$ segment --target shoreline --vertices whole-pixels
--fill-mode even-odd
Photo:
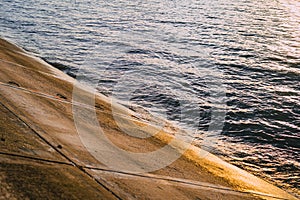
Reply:
[[[183,155],[173,163],[165,168],[141,175],[122,171],[111,171],[88,152],[79,137],[74,124],[72,93],[74,86],[75,80],[61,71],[48,64],[41,59],[30,55],[20,48],[0,38],[1,84],[1,98],[0,102],[5,111],[11,113],[25,124],[36,136],[42,140],[36,143],[45,145],[57,154],[54,159],[47,151],[39,152],[34,144],[29,149],[21,151],[15,147],[11,150],[5,145],[0,149],[10,158],[1,159],[0,163],[7,163],[14,164],[18,162],[24,163],[28,161],[20,161],[26,157],[32,157],[46,160],[47,155],[53,160],[74,165],[74,171],[79,170],[87,177],[97,180],[90,184],[96,185],[97,191],[101,190],[103,194],[110,198],[129,199],[136,196],[142,198],[149,198],[154,191],[158,195],[166,195],[175,199],[180,197],[188,199],[201,196],[210,199],[218,198],[223,199],[240,199],[241,195],[246,199],[298,199],[290,194],[234,166],[207,152],[205,157],[198,157],[204,151],[194,146],[185,151],[188,144],[178,140],[172,141],[172,148]],[[136,152],[141,151],[150,152],[167,144],[174,138],[163,130],[146,140],[133,138],[121,132],[114,119],[109,99],[103,95],[97,94],[95,100],[98,118],[103,120],[99,122],[108,136],[114,144],[127,151]],[[149,126],[148,135],[155,128],[145,122],[135,118],[133,112],[123,106],[115,104],[111,105],[117,113],[127,116],[123,124],[134,124],[138,127]],[[82,91],[83,98],[92,94],[88,91]],[[132,132],[137,132],[136,127],[129,126]],[[89,125],[88,130],[93,131],[96,127]],[[14,185],[15,183],[4,181],[5,185]],[[12,193],[8,186],[6,194]],[[149,183],[147,187],[141,187],[144,183]],[[156,182],[157,178],[166,182]],[[175,184],[176,181],[183,184],[179,186]],[[184,192],[177,187],[183,187]],[[8,154],[16,156],[11,158]],[[3,179],[0,175],[1,184]],[[176,152],[172,150],[170,154]]]
[[[217,151],[211,154],[218,156],[222,160],[243,170],[261,179],[266,181],[279,188],[299,198],[300,196],[300,191],[296,188],[294,187],[290,188],[286,185],[285,185],[281,182],[277,182],[273,180],[273,177],[269,177],[256,172],[257,171],[251,171],[251,169],[245,167],[243,164],[239,165],[231,161],[227,154],[221,155],[217,153],[222,153]],[[149,124],[151,119],[157,121],[157,119],[150,114],[148,110],[142,107],[141,109],[140,105],[136,104],[132,108],[131,106],[126,104],[127,103],[118,102],[127,109],[129,109],[137,114],[140,120],[149,120],[148,122]],[[73,78],[76,79],[76,72],[75,68],[62,64],[59,62],[54,62],[48,61],[48,60],[41,57],[38,57],[48,64],[61,71]],[[97,90],[97,92],[109,98],[110,98],[109,94],[99,90]],[[166,121],[166,123],[172,124],[174,127],[173,120],[172,122],[168,121],[168,122],[164,119],[160,119]],[[201,149],[201,145],[197,145],[197,143],[194,143],[196,147]],[[142,114],[138,112],[142,109]],[[166,132],[172,134],[167,130],[165,130]],[[33,55],[37,55],[34,52]],[[25,51],[27,51],[26,48]],[[31,53],[30,50],[29,53]]]

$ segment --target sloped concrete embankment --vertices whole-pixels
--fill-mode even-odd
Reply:
[[[80,138],[77,131],[73,113],[74,106],[81,108],[84,116],[84,112],[93,108],[72,101],[72,92],[74,88],[75,80],[18,47],[6,41],[1,39],[0,44],[0,148],[0,199],[107,199],[251,199],[298,199],[284,191],[246,172],[223,161],[210,153],[205,157],[198,156],[201,149],[191,146],[187,151],[183,151],[187,144],[181,141],[174,140],[173,136],[164,130],[159,130],[156,135],[151,135],[151,131],[156,128],[136,116],[133,112],[117,104],[111,105],[108,98],[100,94],[95,94],[95,112],[100,126],[107,137],[115,145],[127,152],[150,152],[161,148],[173,139],[172,147],[164,152],[168,157],[174,154],[183,154],[179,159],[167,166],[153,172],[141,173],[111,169],[91,155]],[[143,129],[143,133],[151,136],[145,139],[133,137],[123,132],[116,122],[112,111],[112,107],[126,129],[136,133],[147,124],[148,130]],[[87,131],[94,132],[99,128],[83,118],[82,121]],[[94,94],[83,89],[78,91],[80,98],[85,99]],[[176,128],[169,127],[169,131],[177,131]],[[120,162],[125,162],[126,159],[133,159],[124,157]],[[139,165],[137,159],[131,162]],[[160,158],[156,158],[160,163]]]

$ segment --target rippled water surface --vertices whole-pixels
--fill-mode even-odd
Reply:
[[[216,0],[206,1],[202,0],[172,1],[163,0],[131,1],[117,0],[107,1],[85,0],[50,1],[40,0],[1,0],[0,5],[0,16],[1,36],[13,41],[53,63],[57,63],[69,74],[75,76],[76,72],[80,72],[90,84],[96,87],[103,93],[115,96],[124,102],[129,100],[133,103],[165,117],[187,128],[194,129],[195,142],[200,146],[205,137],[213,138],[216,144],[212,151],[233,163],[284,188],[299,194],[300,162],[300,27],[300,2],[296,0],[267,0],[263,1],[255,0]],[[145,110],[134,105],[134,109]]]

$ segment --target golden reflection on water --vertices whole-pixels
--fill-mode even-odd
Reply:
[[[287,19],[290,26],[294,26],[293,29],[293,31],[289,32],[289,33],[294,40],[289,44],[292,47],[294,47],[294,49],[288,49],[286,50],[293,51],[295,52],[293,53],[297,53],[300,58],[300,1],[298,0],[284,0],[286,1],[282,1],[282,5],[289,11],[289,19]]]

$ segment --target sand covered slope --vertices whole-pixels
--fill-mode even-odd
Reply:
[[[0,172],[0,199],[150,199],[298,199],[284,191],[246,172],[223,161],[217,157],[196,147],[189,145],[174,137],[180,130],[165,122],[163,127],[157,127],[155,118],[149,121],[140,118],[138,114],[116,103],[111,103],[111,99],[101,94],[96,94],[62,72],[5,40],[0,39]]]

